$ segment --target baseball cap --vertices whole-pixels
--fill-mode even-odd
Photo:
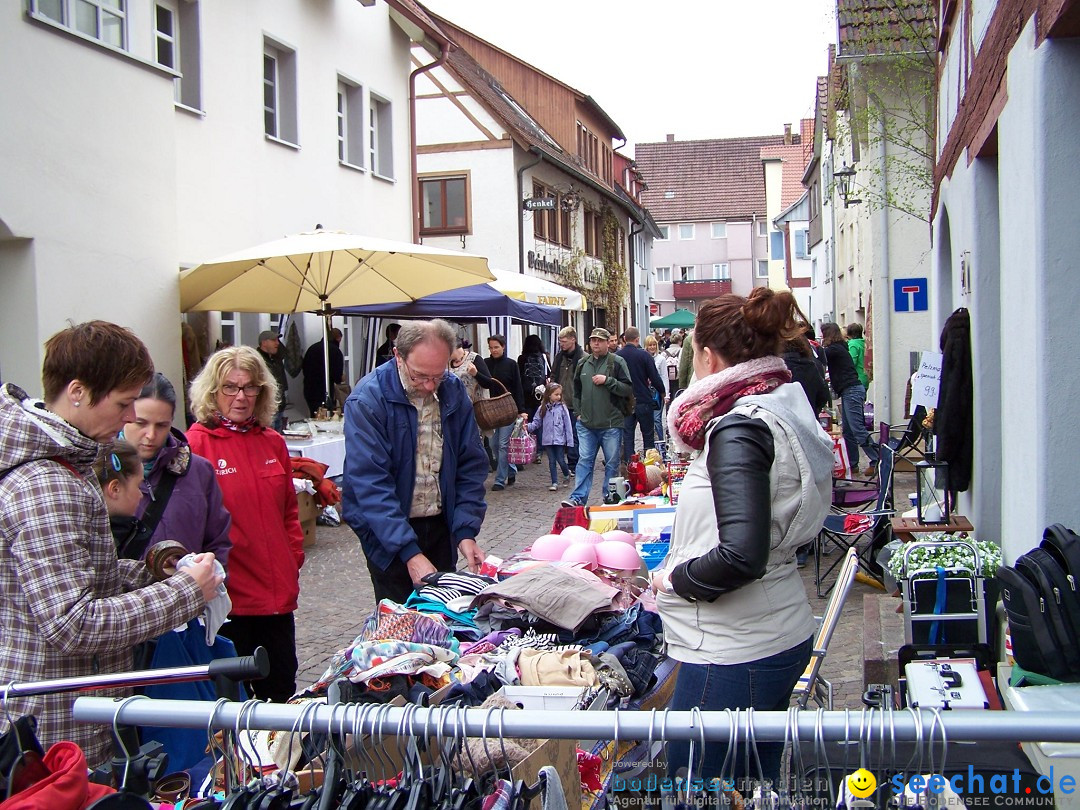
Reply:
[[[606,341],[610,339],[610,334],[607,329],[601,328],[594,328],[590,335],[590,339],[600,339]]]
[[[258,340],[260,343],[266,340],[280,340],[279,336],[276,331],[268,330],[260,332]]]

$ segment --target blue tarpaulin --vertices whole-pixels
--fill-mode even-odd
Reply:
[[[515,300],[496,290],[487,284],[480,284],[428,296],[414,301],[396,304],[370,305],[339,308],[337,312],[344,315],[390,318],[427,318],[440,317],[455,321],[481,321],[495,317],[510,317],[514,322],[559,328],[562,324],[562,313],[558,308]]]

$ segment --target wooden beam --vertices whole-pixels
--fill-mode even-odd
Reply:
[[[433,99],[444,98],[448,96],[465,96],[469,95],[469,91],[465,90],[461,90],[457,91],[450,91],[447,93],[428,93],[418,94],[414,97],[417,99]]]
[[[447,152],[471,151],[478,150],[511,148],[514,144],[510,138],[496,140],[486,140],[417,145],[417,154],[429,154]]]
[[[441,91],[446,98],[459,108],[463,115],[487,137],[491,140],[498,140],[497,136],[484,126],[465,106],[462,102],[437,79],[431,74],[427,74],[427,78]]]

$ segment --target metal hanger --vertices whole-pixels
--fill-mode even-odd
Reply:
[[[134,756],[127,747],[126,743],[119,732],[118,717],[126,705],[135,700],[146,699],[145,696],[135,695],[124,699],[120,704],[113,718],[112,725],[114,736],[118,743],[125,758],[125,764],[122,779],[116,793],[111,794],[99,799],[89,806],[87,810],[152,810],[152,806],[146,798],[138,795],[127,790],[127,781]]]
[[[815,798],[817,798],[817,774],[822,771],[822,764],[824,765],[825,781],[829,807],[836,807],[836,797],[834,792],[828,755],[828,750],[824,732],[824,707],[820,707],[816,710],[815,727]]]

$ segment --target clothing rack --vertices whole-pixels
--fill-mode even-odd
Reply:
[[[554,739],[583,739],[728,741],[733,735],[741,741],[779,742],[796,737],[801,741],[929,742],[1080,742],[1080,712],[1028,712],[928,709],[836,711],[790,709],[786,712],[728,711],[548,711],[406,706],[392,707],[384,704],[312,705],[273,704],[256,702],[218,704],[202,701],[130,699],[121,703],[108,698],[80,697],[74,703],[73,718],[80,722],[191,728],[289,730],[342,734],[350,732],[394,736],[453,734],[470,737]]]

